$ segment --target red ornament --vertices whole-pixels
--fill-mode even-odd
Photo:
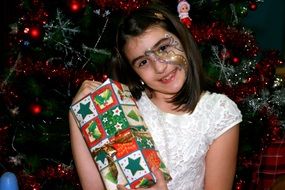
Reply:
[[[30,36],[34,39],[39,39],[41,36],[41,30],[37,27],[33,27],[31,28],[30,28],[29,32]]]
[[[42,106],[38,104],[32,104],[30,107],[30,109],[33,115],[39,115],[42,111]]]
[[[77,0],[71,0],[69,6],[71,11],[74,12],[78,12],[85,7],[86,4],[84,0],[83,1]]]
[[[75,12],[77,12],[80,8],[80,4],[77,2],[72,2],[70,6],[71,10]]]
[[[233,57],[232,59],[233,63],[238,64],[240,63],[240,59],[237,57]]]
[[[250,1],[249,4],[249,9],[253,11],[255,11],[257,9],[257,5],[256,2],[254,2]]]
[[[108,75],[106,74],[105,73],[102,77],[103,82],[104,81],[108,79]]]

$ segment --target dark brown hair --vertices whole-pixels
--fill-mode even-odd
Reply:
[[[145,88],[141,83],[140,77],[135,72],[126,58],[124,51],[124,47],[128,39],[132,37],[138,36],[145,32],[149,27],[156,26],[161,27],[177,36],[181,43],[185,51],[189,66],[187,70],[185,83],[180,90],[170,101],[175,105],[176,105],[178,110],[188,112],[193,111],[197,103],[204,88],[204,77],[202,67],[202,59],[198,48],[193,37],[189,31],[180,21],[178,17],[165,7],[157,4],[155,6],[154,4],[138,9],[124,18],[118,28],[116,40],[117,60],[114,64],[114,69],[113,78],[129,86],[131,92],[136,99],[140,98]]]

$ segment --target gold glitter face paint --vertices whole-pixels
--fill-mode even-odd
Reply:
[[[184,52],[180,42],[174,38],[171,34],[165,34],[165,38],[162,39],[151,48],[144,53],[145,56],[140,57],[139,59],[135,60],[134,65],[137,65],[138,67],[142,64],[147,61],[158,61],[161,63],[172,64],[180,66],[182,68],[186,69],[188,64],[187,65],[187,60]]]

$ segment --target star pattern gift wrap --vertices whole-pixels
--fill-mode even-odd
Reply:
[[[94,160],[100,172],[105,185],[108,190],[115,190],[118,183],[128,188],[134,188],[149,187],[155,183],[155,178],[151,171],[152,167],[159,167],[168,182],[171,178],[164,164],[161,160],[158,151],[155,149],[153,140],[132,96],[127,86],[112,80],[108,79],[92,93],[71,106],[72,112],[77,120],[82,134]]]

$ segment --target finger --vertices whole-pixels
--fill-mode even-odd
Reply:
[[[153,172],[153,173],[156,179],[156,181],[155,185],[154,185],[149,188],[139,188],[134,190],[168,190],[167,185],[162,172],[159,168],[155,168],[155,167],[150,170]]]
[[[157,180],[157,182],[155,183],[160,184],[165,184],[165,181],[163,173],[159,168],[152,168],[152,171],[155,176]]]
[[[126,188],[122,185],[118,184],[120,185],[117,185],[117,189],[120,190],[127,190],[127,188]]]
[[[95,86],[96,88],[102,84],[102,82],[96,81],[91,81],[91,85]]]
[[[166,181],[165,181],[162,171],[158,168],[152,168],[152,171],[154,175],[156,178],[156,183],[155,187],[156,186],[162,189],[167,189]]]
[[[92,90],[93,91],[99,86],[102,84],[101,82],[97,81],[86,80],[82,83],[81,88],[83,89],[88,88]]]
[[[98,86],[102,84],[102,83],[97,81],[85,80],[82,84],[77,93],[73,99],[72,103],[74,103],[78,101],[89,94],[95,91]]]

